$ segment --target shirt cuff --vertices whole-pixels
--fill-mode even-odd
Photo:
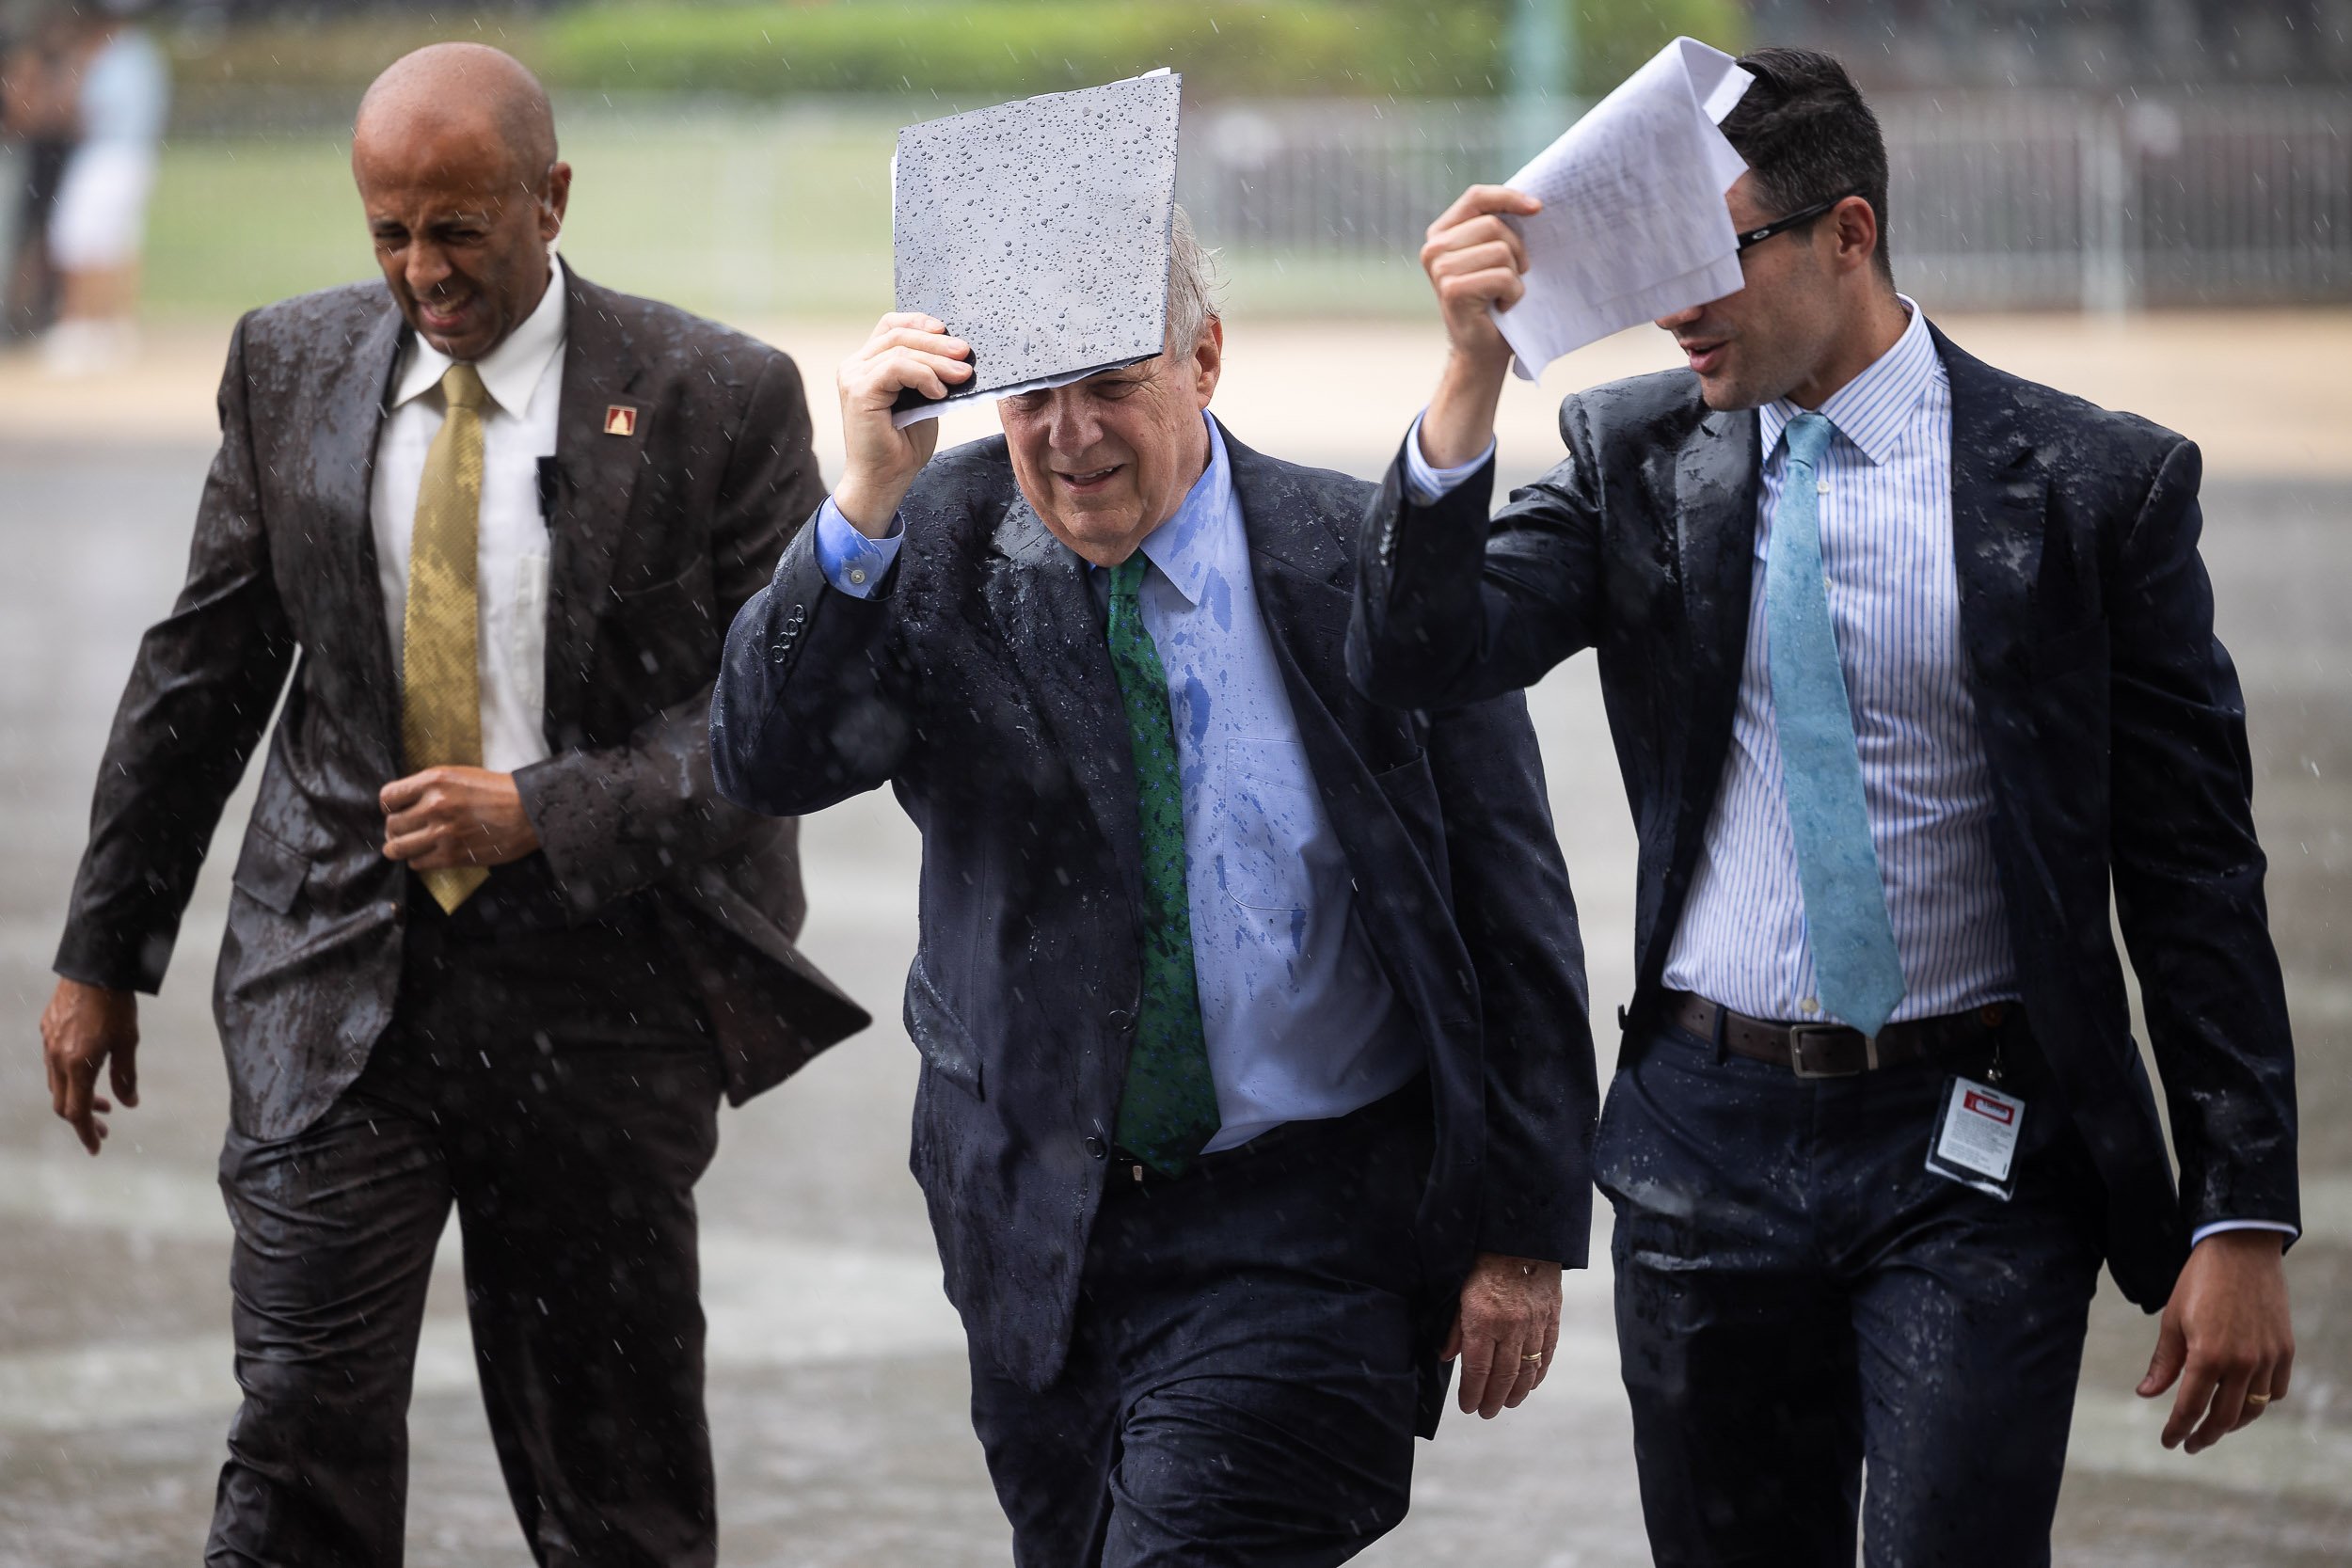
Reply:
[[[833,589],[859,599],[869,598],[876,593],[897,557],[903,541],[903,524],[895,515],[888,533],[881,539],[868,537],[850,523],[828,496],[820,507],[816,521],[815,553],[822,575]]]
[[[1443,469],[1434,468],[1424,456],[1419,437],[1424,414],[1417,416],[1406,436],[1404,449],[1406,485],[1416,505],[1430,506],[1474,475],[1493,455],[1497,446],[1492,436],[1479,456],[1467,463]]]
[[[2223,1220],[2210,1223],[2197,1228],[2192,1235],[2192,1248],[2213,1234],[2230,1230],[2257,1229],[2280,1232],[2292,1239],[2299,1237],[2299,1228],[2281,1222],[2252,1220]]]

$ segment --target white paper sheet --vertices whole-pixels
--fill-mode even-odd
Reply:
[[[1688,38],[1678,38],[1579,119],[1567,132],[1506,182],[1546,203],[1534,217],[1506,219],[1524,236],[1530,262],[1521,301],[1494,318],[1515,353],[1517,372],[1532,381],[1555,358],[1627,327],[1737,292],[1742,284],[1735,234],[1722,194],[1747,167],[1717,127],[1753,80],[1729,55]]]

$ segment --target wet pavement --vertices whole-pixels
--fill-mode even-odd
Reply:
[[[227,1227],[212,1180],[227,1101],[207,1000],[230,856],[209,865],[163,996],[143,1006],[142,1107],[120,1117],[104,1158],[89,1162],[46,1107],[34,1027],[85,823],[91,773],[137,634],[177,586],[206,450],[115,442],[0,442],[0,995],[8,1018],[0,1081],[0,1564],[7,1568],[156,1568],[198,1560],[232,1390],[228,1333]],[[916,844],[894,803],[870,795],[808,823],[809,952],[884,1021],[723,1123],[723,1151],[702,1188],[724,1560],[735,1564],[993,1564],[1008,1542],[965,1419],[962,1354],[903,1154],[915,1059],[897,1022],[897,991],[912,949]],[[2254,1429],[2194,1461],[2157,1448],[2161,1412],[2131,1398],[2153,1325],[2104,1289],[2097,1307],[2059,1529],[2063,1564],[2313,1565],[2352,1560],[2352,480],[2211,482],[2207,556],[2252,707],[2258,816],[2273,862],[2271,898],[2300,1046],[2308,1238],[2289,1259],[2301,1347],[2293,1399]],[[1445,1560],[1583,1568],[1645,1562],[1602,1271],[1572,1276],[1558,1369],[1530,1405],[1490,1425],[1451,1415],[1422,1461],[1413,1517],[1359,1561],[1395,1565]],[[473,1388],[458,1281],[446,1252],[422,1345],[414,1407],[409,1560],[424,1568],[524,1563]],[[1585,912],[1597,1015],[1604,1020],[1629,988],[1632,843],[1588,660],[1540,688],[1535,702],[1563,837]],[[1387,457],[1385,428],[1362,444],[1283,453],[1369,474]],[[246,807],[240,794],[218,843],[232,846]]]

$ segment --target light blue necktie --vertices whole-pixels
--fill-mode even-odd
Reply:
[[[1786,426],[1783,483],[1770,537],[1766,589],[1770,680],[1788,803],[1821,1007],[1867,1037],[1877,1034],[1906,991],[1869,827],[1851,712],[1828,606],[1819,524],[1818,469],[1836,429],[1825,416],[1806,411]]]

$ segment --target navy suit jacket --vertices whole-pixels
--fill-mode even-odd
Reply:
[[[788,546],[772,583],[736,618],[712,709],[713,771],[725,797],[758,811],[801,815],[888,782],[924,837],[919,951],[906,985],[905,1023],[923,1058],[911,1155],[940,1244],[947,1289],[975,1341],[1013,1376],[1041,1389],[1057,1374],[1067,1347],[1088,1238],[1103,1186],[1140,990],[1141,876],[1135,777],[1118,688],[1083,562],[1050,533],[1018,491],[1002,437],[961,447],[929,464],[902,508],[907,538],[882,594],[863,601],[828,586],[807,527]],[[1427,1042],[1438,1140],[1418,1230],[1435,1303],[1448,1307],[1475,1249],[1581,1263],[1590,1222],[1589,1151],[1597,1098],[1579,930],[1524,704],[1515,696],[1427,716],[1375,706],[1348,684],[1343,649],[1355,568],[1351,545],[1373,487],[1259,455],[1226,436],[1257,584],[1311,770],[1357,881],[1361,920],[1399,998]]]
[[[2267,928],[2240,685],[2214,632],[2211,587],[2198,553],[2200,453],[2178,435],[1988,368],[1937,334],[1953,406],[1952,514],[1967,673],[1997,794],[1994,847],[2026,1011],[2064,1102],[2107,1186],[2109,1267],[2128,1297],[2153,1309],[2168,1297],[2193,1227],[2222,1218],[2297,1222],[2292,1052],[2280,969]],[[1393,466],[1365,529],[1350,669],[1369,692],[1401,705],[1468,702],[1524,686],[1576,651],[1593,646],[1640,846],[1636,985],[1628,1044],[1649,1023],[1724,768],[1748,626],[1760,468],[1756,413],[1709,411],[1688,371],[1626,380],[1568,398],[1560,414],[1567,458],[1487,522],[1492,470],[1421,509]],[[2130,1020],[2109,915],[2110,885],[2142,992],[2179,1159],[2179,1191]]]

